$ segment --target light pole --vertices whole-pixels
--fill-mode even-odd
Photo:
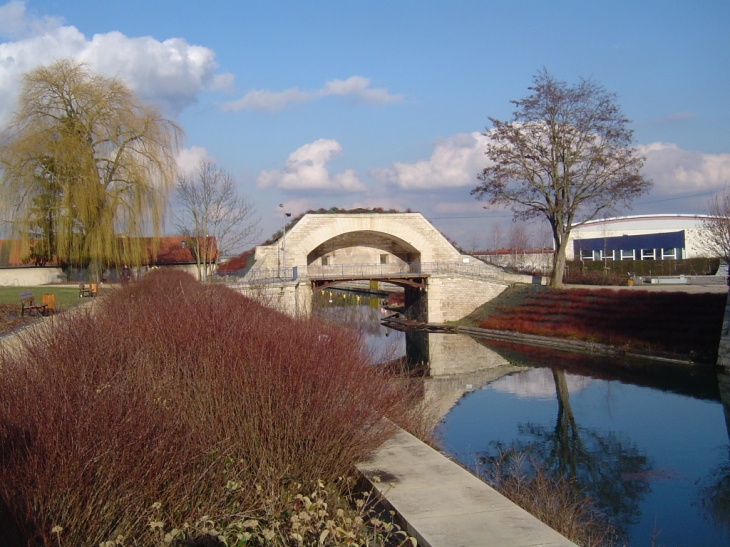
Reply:
[[[283,260],[282,258],[284,278],[286,275],[286,264],[287,266],[286,259],[286,228],[287,222],[289,217],[291,217],[291,212],[285,212],[285,223],[283,229],[282,248],[282,252]],[[280,204],[279,207],[283,209],[283,204]]]

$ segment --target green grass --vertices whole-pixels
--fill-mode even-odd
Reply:
[[[31,287],[19,286],[0,286],[0,304],[15,304],[20,310],[20,296],[21,292],[30,291],[33,295],[37,303],[41,303],[41,294],[56,294],[56,306],[57,310],[67,310],[87,300],[78,298],[78,285],[72,286],[35,286]]]

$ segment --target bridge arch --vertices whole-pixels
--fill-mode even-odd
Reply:
[[[320,265],[333,264],[343,260],[349,263],[400,263],[409,264],[421,261],[421,252],[411,244],[398,237],[391,234],[367,230],[348,232],[335,236],[325,241],[307,254],[307,266],[318,264]]]
[[[461,254],[420,213],[404,213],[402,214],[349,214],[305,215],[291,230],[286,237],[286,267],[305,266],[326,255],[327,251],[361,248],[389,251],[391,255],[405,262],[444,262],[460,260]],[[353,252],[348,262],[352,263],[357,260],[357,253]]]

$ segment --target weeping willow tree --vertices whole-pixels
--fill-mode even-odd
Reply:
[[[17,110],[0,137],[0,167],[3,171],[0,186],[0,202],[16,233],[23,239],[30,256],[38,265],[54,259],[63,265],[95,271],[112,266],[141,264],[148,256],[143,236],[151,236],[155,242],[162,227],[164,212],[175,178],[175,157],[182,131],[176,124],[163,118],[155,109],[142,103],[123,82],[92,73],[86,65],[65,59],[32,70],[24,76]]]

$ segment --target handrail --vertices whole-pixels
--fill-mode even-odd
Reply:
[[[453,274],[464,275],[477,278],[483,278],[505,280],[505,272],[496,271],[495,267],[481,263],[469,262],[441,262],[423,263],[366,264],[312,265],[286,268],[259,270],[252,269],[240,281],[246,283],[272,283],[302,279],[321,279],[384,278],[396,276],[412,276],[436,274]]]

